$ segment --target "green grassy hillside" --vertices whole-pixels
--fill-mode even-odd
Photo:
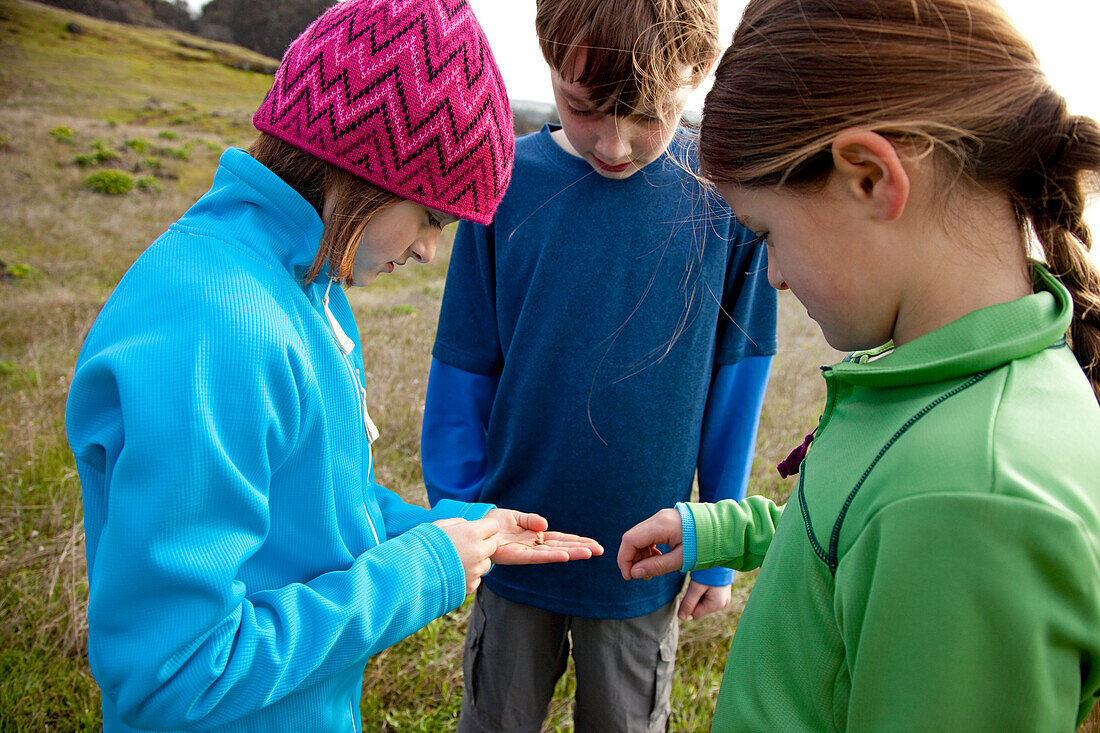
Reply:
[[[23,0],[0,0],[0,261],[0,478],[0,731],[96,730],[99,718],[98,692],[86,661],[86,579],[79,484],[65,439],[63,417],[67,387],[83,336],[107,296],[134,258],[208,187],[221,149],[251,141],[250,117],[268,87],[274,62],[245,50],[173,32],[133,28],[95,20]],[[406,269],[350,295],[367,348],[366,372],[383,435],[377,456],[379,480],[412,501],[424,502],[418,462],[421,406],[449,249],[445,242],[434,265]],[[440,731],[452,728],[461,693],[461,643],[467,612],[462,608],[371,660],[362,705],[365,731]],[[824,396],[814,367],[833,357],[793,299],[783,296],[781,342],[762,422],[753,488],[783,500],[788,490],[772,468],[815,422]],[[753,579],[744,575],[728,611],[683,627],[671,729],[692,732],[707,727],[731,634]],[[569,730],[566,696],[574,682],[570,674],[561,682],[547,730]],[[94,191],[93,175],[105,186],[131,183],[133,190],[115,195]]]
[[[37,3],[16,0],[0,4],[3,35],[0,42],[0,99],[6,105],[23,105],[42,111],[119,122],[185,124],[199,130],[239,135],[249,133],[248,119],[265,92],[278,62],[243,48],[173,31],[135,27],[98,20]]]

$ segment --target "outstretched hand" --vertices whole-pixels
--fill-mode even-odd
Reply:
[[[495,519],[500,527],[497,537],[499,544],[491,559],[496,564],[513,565],[538,564],[588,559],[603,553],[603,547],[595,540],[581,536],[548,530],[548,521],[539,515],[494,507],[485,517]]]

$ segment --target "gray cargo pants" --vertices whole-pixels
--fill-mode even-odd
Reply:
[[[675,612],[677,600],[648,615],[629,619],[594,619],[561,615],[504,599],[481,585],[471,612],[463,661],[465,684],[457,733],[539,733],[556,683],[565,670],[570,652],[574,659],[577,682],[574,716],[575,733],[657,733],[665,730],[670,712],[670,696],[679,628]]]

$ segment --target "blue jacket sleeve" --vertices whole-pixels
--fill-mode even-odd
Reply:
[[[476,503],[446,499],[436,501],[430,510],[414,504],[410,504],[395,492],[375,484],[374,491],[386,523],[386,539],[393,539],[421,524],[449,518],[460,518],[470,520],[476,520],[485,516],[496,505],[488,503]]]
[[[443,500],[476,501],[480,495],[487,469],[487,451],[486,440],[489,417],[497,382],[495,377],[468,372],[433,358],[428,382],[421,438],[421,456],[424,479],[430,504],[434,507]]]
[[[709,392],[704,414],[698,469],[700,501],[713,503],[725,499],[741,500],[745,496],[754,452],[761,408],[769,377],[772,356],[753,356],[718,368]],[[733,582],[733,571],[722,567],[693,572],[692,579],[707,585],[727,585]]]

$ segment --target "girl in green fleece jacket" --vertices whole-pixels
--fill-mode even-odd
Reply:
[[[818,426],[789,466],[800,476],[785,508],[756,495],[739,503],[683,504],[662,511],[625,533],[617,560],[625,579],[714,566],[761,570],[732,644],[713,724],[714,730],[1069,731],[1086,719],[1100,690],[1100,276],[1089,257],[1090,234],[1083,217],[1086,188],[1100,173],[1100,126],[1092,119],[1070,115],[1039,69],[1035,53],[992,0],[751,0],[706,101],[700,144],[703,169],[745,225],[767,241],[770,283],[795,294],[833,347],[852,352],[842,363],[823,369],[828,394]]]

